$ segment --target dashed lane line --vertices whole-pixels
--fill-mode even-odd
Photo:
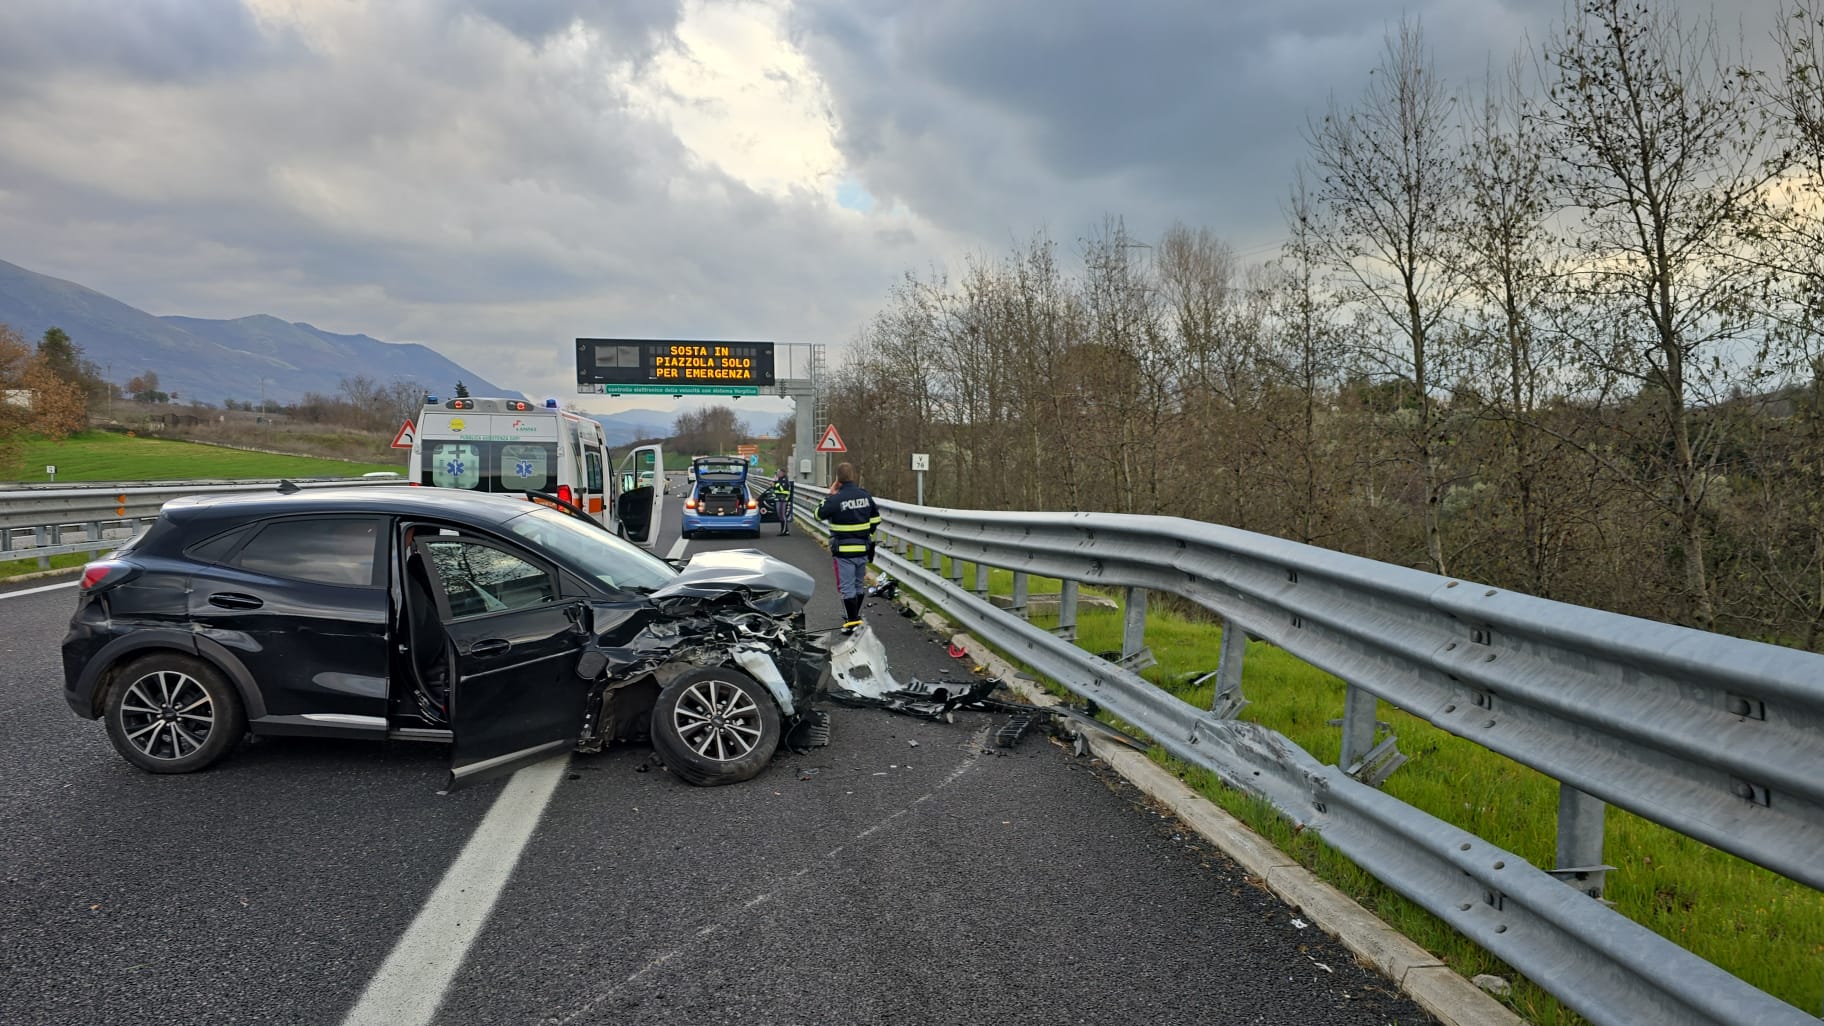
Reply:
[[[358,1002],[343,1020],[343,1026],[424,1026],[432,1021],[454,977],[489,916],[569,763],[567,754],[520,769],[510,779],[426,903],[367,986]]]
[[[680,537],[671,548],[666,558],[670,560],[675,560],[680,558],[688,545],[688,540],[682,537]]]

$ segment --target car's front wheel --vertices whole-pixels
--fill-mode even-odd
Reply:
[[[652,733],[654,747],[673,774],[696,786],[711,786],[749,780],[764,769],[780,742],[782,729],[779,711],[771,695],[754,679],[729,667],[694,670],[677,678],[661,691],[653,710]]]
[[[155,773],[184,773],[203,769],[218,760],[242,737],[245,726],[240,700],[232,685],[213,667],[196,657],[173,652],[149,654],[134,661],[119,673],[107,699],[104,716],[109,739],[123,758],[143,770]]]

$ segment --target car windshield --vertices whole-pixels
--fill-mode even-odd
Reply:
[[[565,563],[592,576],[609,587],[623,590],[650,591],[670,582],[677,572],[660,559],[598,527],[583,523],[575,517],[534,503],[527,512],[506,522],[506,530],[536,547],[559,556]]]

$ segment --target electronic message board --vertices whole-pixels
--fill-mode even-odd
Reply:
[[[775,385],[773,342],[751,342],[577,338],[577,377],[579,392],[599,394],[638,393],[755,395],[760,387]]]

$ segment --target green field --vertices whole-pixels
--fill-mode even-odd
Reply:
[[[253,452],[197,443],[104,432],[86,432],[61,441],[31,440],[25,444],[21,475],[12,483],[44,483],[52,480],[43,469],[48,465],[56,465],[56,483],[295,477],[357,477],[370,471],[403,471],[400,466]]]
[[[1814,1015],[1824,1001],[1824,894],[1636,816],[1611,807],[1605,822],[1605,861],[1614,866],[1605,895],[1618,912],[1718,966]],[[1529,768],[1381,703],[1377,716],[1390,724],[1409,760],[1382,785],[1387,793],[1548,869],[1554,864],[1558,789],[1554,781]],[[1296,830],[1264,802],[1227,787],[1212,775],[1154,750],[1154,759],[1465,976],[1493,972],[1515,983],[1506,1004],[1529,1022],[1545,1026],[1573,1026],[1585,1020],[1439,920],[1323,845],[1314,832]],[[1285,735],[1321,761],[1334,764],[1340,749],[1340,730],[1327,722],[1343,715],[1345,684],[1268,643],[1248,643],[1242,689],[1251,704],[1240,715]],[[1190,690],[1178,682],[1216,667],[1222,630],[1207,620],[1154,610],[1147,616],[1146,641],[1159,662],[1143,676],[1197,708],[1210,708],[1213,686]],[[1078,616],[1078,646],[1093,652],[1121,649],[1122,613],[1083,607]],[[990,592],[1009,593],[1011,573],[992,571]],[[1031,592],[1056,591],[1056,582],[1033,580]],[[1033,616],[1035,626],[1055,627],[1055,617]],[[964,586],[974,582],[974,566],[965,562]]]

